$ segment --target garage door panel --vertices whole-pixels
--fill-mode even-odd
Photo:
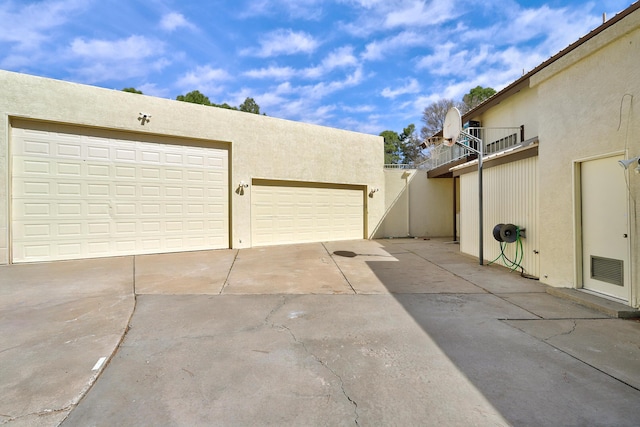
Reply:
[[[162,144],[125,139],[93,137],[62,132],[44,131],[17,127],[13,129],[12,150],[12,257],[14,262],[64,259],[189,250],[228,248],[228,192],[227,153],[226,149]],[[218,170],[207,170],[213,165],[217,165]]]
[[[361,239],[364,234],[364,203],[363,190],[358,188],[333,187],[329,186],[315,187],[311,184],[305,185],[262,185],[254,183],[252,187],[252,242],[253,246],[336,240]]]

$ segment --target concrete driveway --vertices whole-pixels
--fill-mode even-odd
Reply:
[[[458,246],[441,240],[357,241],[142,256],[0,267],[0,396],[0,422],[16,425],[110,426],[115,425],[363,425],[577,425],[636,426],[640,417],[640,322],[612,318],[546,293],[546,287],[497,266],[479,266],[474,259],[458,254]]]

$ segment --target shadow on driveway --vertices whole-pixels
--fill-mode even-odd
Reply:
[[[360,241],[129,257],[100,266],[100,261],[89,262],[78,283],[107,290],[110,277],[132,305],[134,285],[137,305],[125,337],[98,380],[78,405],[71,399],[88,388],[67,387],[60,369],[55,370],[46,386],[38,389],[34,384],[49,362],[45,352],[60,356],[57,349],[71,338],[52,339],[38,351],[25,346],[1,350],[18,358],[26,349],[45,364],[14,362],[18,369],[33,368],[28,380],[17,378],[12,384],[22,391],[2,387],[3,396],[14,396],[2,410],[3,414],[22,413],[10,425],[54,425],[70,413],[62,425],[332,425],[636,425],[640,415],[640,372],[639,323],[610,318],[547,294],[544,286],[496,266],[479,266],[443,240],[395,240]],[[112,307],[119,292],[101,299],[98,294],[78,320],[84,329],[75,333],[87,337],[102,330],[97,325],[119,328],[129,317],[100,319],[98,307]],[[22,311],[26,319],[13,324],[18,336],[28,335],[29,315],[33,326],[41,329],[44,304],[33,303]],[[91,339],[85,338],[88,346],[75,348],[75,363],[85,372],[94,362]],[[17,305],[45,291],[44,286],[20,295],[20,282],[5,292]],[[61,324],[76,318],[62,305]],[[351,251],[356,257],[338,257],[334,251]],[[15,318],[14,308],[6,307],[4,319]],[[42,270],[43,284],[52,267],[35,267]],[[32,395],[30,407],[18,398]],[[32,330],[32,341],[42,336],[39,330]],[[82,288],[73,285],[70,295]],[[58,399],[46,404],[49,395]]]

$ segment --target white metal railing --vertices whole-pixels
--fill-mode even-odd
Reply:
[[[430,157],[428,157],[419,163],[405,164],[385,164],[384,167],[386,169],[394,169],[405,170],[409,169],[428,170],[432,169],[433,159]]]
[[[519,127],[499,127],[495,128],[473,127],[464,128],[464,131],[482,140],[484,145],[483,150],[484,156],[497,153],[522,143],[522,129]],[[450,147],[441,144],[430,147],[429,154],[430,165],[429,170],[466,157],[474,153],[465,147],[470,147],[476,150],[478,149],[477,143],[462,133],[457,141],[458,143]]]
[[[402,170],[407,169],[416,169],[416,166],[412,164],[385,164],[384,167],[386,169],[400,169]]]

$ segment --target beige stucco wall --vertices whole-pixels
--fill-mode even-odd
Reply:
[[[229,110],[186,103],[3,71],[0,71],[0,176],[0,263],[8,263],[9,233],[9,198],[10,176],[9,163],[10,117],[17,117],[130,132],[171,136],[181,138],[226,142],[230,150],[230,186],[232,191],[242,181],[249,182],[254,178],[360,185],[380,189],[379,197],[368,198],[366,218],[369,237],[382,218],[385,210],[384,202],[383,141],[381,137]],[[241,196],[231,191],[230,196],[232,247],[251,247],[250,191]],[[151,115],[151,121],[142,126],[138,119],[140,111]]]
[[[486,111],[481,115],[474,119],[481,121],[481,126],[489,128],[512,127],[518,127],[524,124],[525,130],[524,139],[529,139],[538,136],[538,126],[539,118],[537,114],[538,106],[538,101],[537,88],[523,88],[522,90],[506,99],[499,104]],[[485,141],[486,144],[491,141]]]
[[[453,220],[454,216],[453,207],[453,178],[437,178],[429,179],[426,172],[420,171],[417,178],[412,181],[410,187],[410,235],[418,237],[450,237],[453,241]]]
[[[396,237],[406,237],[410,235],[409,226],[409,186],[412,180],[416,178],[416,170],[384,169],[385,183],[385,191],[384,196],[385,210],[385,214],[377,228],[374,235],[375,238]],[[419,196],[414,193],[414,196]]]
[[[425,171],[411,170],[385,169],[385,216],[375,232],[374,238],[395,237],[442,237],[451,236],[453,231],[453,179],[429,179]]]
[[[576,224],[575,190],[576,186],[574,162],[622,152],[628,158],[640,155],[640,11],[636,11],[532,77],[531,84],[537,88],[540,146],[539,154],[540,194],[540,215],[542,222],[540,233],[540,265],[542,282],[554,286],[579,288],[576,255],[579,250],[579,228]],[[629,212],[632,280],[632,305],[638,306],[640,258],[640,249],[637,214],[640,197],[640,176],[631,172],[628,176],[630,208]]]

